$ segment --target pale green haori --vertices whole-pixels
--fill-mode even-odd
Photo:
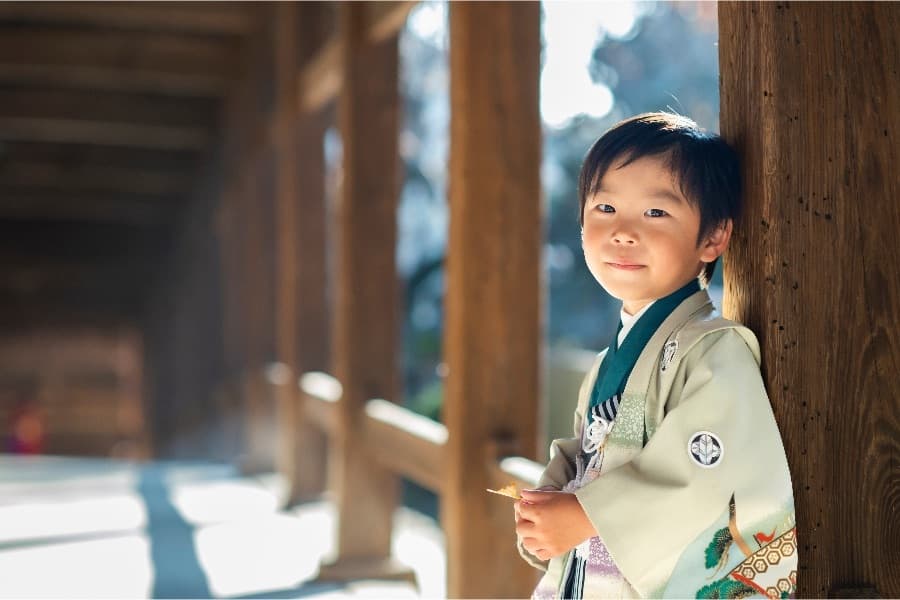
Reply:
[[[599,475],[576,482],[576,456],[581,449],[585,412],[603,352],[582,383],[575,418],[575,437],[553,441],[550,461],[539,483],[573,490],[599,535],[593,539],[584,582],[584,597],[788,597],[796,590],[797,552],[792,485],[782,442],[759,371],[760,349],[751,330],[717,316],[705,290],[688,297],[667,317],[645,347],[626,384],[617,415],[605,445]],[[569,554],[544,563],[522,550],[524,557],[547,572],[535,592],[535,597],[558,597]]]

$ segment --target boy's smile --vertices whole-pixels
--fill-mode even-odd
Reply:
[[[668,295],[698,276],[705,263],[715,260],[725,250],[731,231],[731,222],[717,228],[698,245],[700,218],[699,210],[685,198],[668,166],[665,156],[641,157],[624,167],[621,160],[615,162],[604,175],[597,192],[587,199],[584,210],[583,246],[586,262],[593,275],[606,291],[622,301],[626,312],[633,314],[654,300]]]

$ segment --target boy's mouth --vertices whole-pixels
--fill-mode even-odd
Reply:
[[[635,270],[643,268],[645,266],[639,264],[623,262],[607,262],[606,264],[613,268],[625,270]]]

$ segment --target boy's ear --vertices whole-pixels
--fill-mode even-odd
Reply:
[[[713,230],[703,241],[701,245],[702,247],[701,260],[708,263],[717,259],[725,250],[730,240],[733,229],[733,223],[732,219],[726,219],[717,225]]]

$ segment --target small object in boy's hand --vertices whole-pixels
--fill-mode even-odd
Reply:
[[[517,500],[521,499],[515,484],[511,483],[507,485],[499,489],[500,490],[487,489],[487,491],[492,493],[509,497]]]

